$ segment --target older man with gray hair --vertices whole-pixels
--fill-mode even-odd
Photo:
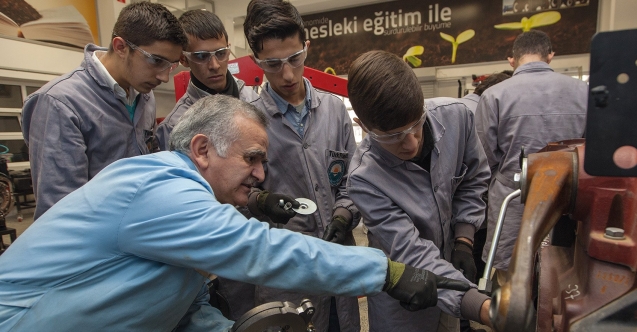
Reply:
[[[44,214],[0,258],[0,330],[25,331],[53,330],[174,331],[228,331],[233,323],[208,304],[207,274],[212,273],[236,280],[302,292],[353,296],[378,293],[384,289],[412,311],[436,304],[437,285],[460,288],[468,286],[401,263],[392,262],[379,250],[362,247],[345,247],[282,229],[270,229],[268,224],[246,218],[235,209],[234,205],[245,205],[252,184],[263,180],[268,142],[266,131],[267,120],[256,107],[227,96],[218,95],[203,98],[188,110],[174,129],[171,144],[173,151],[124,159],[111,164],[85,185],[62,199]]]

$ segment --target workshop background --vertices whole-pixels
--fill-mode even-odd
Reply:
[[[576,0],[571,8],[564,4],[555,8],[515,9],[513,0],[410,0],[394,1],[372,0],[291,0],[306,20],[307,35],[311,42],[306,65],[321,71],[331,69],[336,75],[345,75],[350,62],[360,54],[371,49],[384,49],[404,58],[413,67],[426,97],[450,96],[457,97],[473,90],[472,77],[511,69],[505,58],[515,36],[526,29],[538,28],[551,36],[556,53],[551,65],[555,71],[587,81],[589,73],[589,41],[595,32],[637,28],[637,0]],[[55,36],[39,40],[28,38],[28,33],[21,35],[16,32],[18,26],[39,20],[37,12],[68,6],[76,8],[68,22],[82,27],[83,32],[76,38],[108,46],[113,25],[121,9],[135,0],[55,1],[4,1],[0,3],[0,13],[8,4],[27,3],[35,16],[20,21],[15,14],[2,13],[12,18],[15,24],[0,22],[0,73],[0,143],[9,149],[2,156],[8,161],[8,172],[17,172],[15,178],[28,178],[29,160],[20,128],[19,117],[23,103],[27,96],[49,81],[77,67],[83,57],[81,49],[68,40],[56,41]],[[249,0],[152,0],[167,6],[177,16],[189,9],[204,9],[212,11],[221,18],[228,31],[233,59],[250,54],[243,34],[243,20]],[[18,237],[32,222],[33,196],[26,190],[15,194],[16,204],[6,217],[6,227],[15,229]],[[154,89],[157,100],[157,117],[164,117],[173,109],[175,102],[173,75],[187,69],[181,66],[171,74],[171,81]],[[355,231],[357,245],[367,245],[363,227],[359,226]],[[10,235],[2,235],[2,243],[11,243]],[[362,132],[356,124],[357,142],[362,138]],[[361,298],[361,312],[366,316],[365,303]],[[530,0],[522,3],[535,3]]]

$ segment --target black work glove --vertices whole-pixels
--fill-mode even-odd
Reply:
[[[466,278],[473,283],[477,282],[475,281],[476,277],[477,269],[474,258],[473,253],[473,246],[467,242],[459,240],[455,240],[454,248],[452,252],[451,261],[452,265],[458,270],[463,273]]]
[[[286,224],[290,219],[296,215],[296,212],[292,208],[300,208],[300,203],[289,196],[283,194],[271,193],[267,191],[261,191],[256,198],[256,205],[253,201],[248,203],[248,207],[251,213],[255,215],[260,215],[262,214],[270,218],[271,221],[275,223]],[[255,205],[257,210],[259,211],[255,211]]]
[[[347,222],[346,218],[340,215],[335,215],[332,219],[330,223],[327,227],[325,231],[324,235],[322,239],[334,243],[343,244],[346,238],[347,231],[351,225],[351,221]]]
[[[430,271],[422,269],[415,268],[411,266],[389,260],[386,282],[383,289],[387,294],[400,301],[401,306],[410,311],[415,311],[435,306],[438,298],[437,289],[440,288],[462,291],[467,291],[471,288],[466,282],[451,279],[437,275]]]

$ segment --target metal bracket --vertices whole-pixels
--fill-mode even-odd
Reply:
[[[310,300],[305,299],[297,309],[292,302],[273,302],[264,304],[256,307],[247,312],[238,319],[232,327],[231,332],[298,332],[309,331],[308,326],[315,310]]]

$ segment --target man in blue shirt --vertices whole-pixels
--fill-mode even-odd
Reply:
[[[224,95],[204,97],[188,110],[174,129],[169,143],[173,151],[128,158],[112,163],[85,185],[62,199],[25,231],[0,258],[0,331],[176,331],[228,331],[233,323],[208,304],[207,274],[211,273],[235,280],[316,294],[363,295],[386,291],[411,311],[435,305],[437,298],[437,284],[446,287],[469,288],[466,284],[437,276],[428,271],[389,261],[380,250],[361,247],[344,247],[286,230],[272,229],[265,223],[243,217],[234,206],[246,205],[252,185],[264,178],[263,164],[267,161],[267,120],[261,111],[246,103]],[[274,210],[266,198],[263,212],[267,214]]]

